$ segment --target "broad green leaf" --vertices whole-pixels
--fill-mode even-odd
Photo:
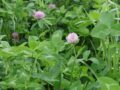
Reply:
[[[7,35],[0,35],[0,42],[5,36]]]
[[[110,33],[110,29],[108,29],[108,27],[106,25],[102,24],[97,24],[95,27],[95,29],[94,27],[91,33],[91,36],[94,37],[101,39],[105,39]]]
[[[50,74],[52,73],[46,72],[42,72],[42,73],[34,75],[32,76],[35,78],[36,78],[40,79],[49,83],[50,82],[52,82],[59,81]],[[54,73],[53,72],[53,74],[54,74]]]
[[[37,39],[38,41],[38,37],[34,36],[29,36],[28,43],[29,47],[32,49],[36,48],[36,47],[38,44]]]
[[[119,85],[116,81],[111,78],[107,77],[100,77],[99,76],[98,81],[100,85],[100,90],[120,90],[120,86]]]
[[[110,26],[110,24],[111,26],[114,20],[114,14],[109,12],[103,12],[100,17],[100,23],[101,23],[108,26],[109,28]]]
[[[78,32],[80,36],[88,36],[89,34],[89,30],[88,29],[84,27],[82,28],[80,27],[78,31],[76,32]]]
[[[76,81],[71,83],[73,84],[70,86],[70,90],[83,90],[83,87],[81,83],[79,82],[81,81]]]
[[[76,49],[77,53],[76,57],[77,57],[82,54],[82,53],[85,48],[85,46],[82,47],[78,46],[76,47],[77,51]]]
[[[62,35],[63,37],[62,32],[61,30],[57,30],[59,31],[55,31],[52,36],[51,43],[54,48],[55,48],[55,52],[58,53],[60,51],[62,51],[65,45],[63,40],[62,39]]]
[[[89,59],[89,60],[96,64],[99,64],[99,62],[97,58],[92,57],[90,58]]]
[[[63,39],[62,38],[62,31],[60,30],[56,31],[55,31],[52,36],[52,40],[55,41]]]
[[[10,46],[8,42],[6,41],[1,41],[1,46],[4,48],[9,48]]]
[[[64,5],[60,7],[60,11],[61,13],[65,13],[66,10]]]
[[[44,19],[44,22],[49,25],[52,25],[51,21],[46,19]]]
[[[7,47],[6,49],[0,50],[0,54],[1,58],[5,59],[14,55],[14,53],[11,53]]]
[[[63,85],[60,85],[64,88],[68,88],[70,84],[70,81],[66,79],[62,78],[61,84]]]
[[[41,20],[37,22],[39,27],[39,28],[43,28],[44,27],[44,23],[42,19],[42,22]],[[34,26],[33,25],[33,27],[34,27]]]
[[[73,64],[75,61],[76,60],[75,57],[72,56],[69,60],[67,64],[69,66],[73,66]]]
[[[120,36],[120,24],[113,24],[111,27],[111,31],[110,35],[115,36]]]
[[[89,17],[93,20],[99,20],[100,14],[98,11],[92,11],[89,13]]]
[[[90,54],[90,50],[88,50],[84,52],[83,55],[83,59],[86,60],[87,60]]]

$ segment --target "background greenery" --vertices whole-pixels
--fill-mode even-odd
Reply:
[[[120,0],[0,0],[0,90],[120,90],[120,41],[119,37],[120,35]],[[75,44],[76,45],[66,43],[66,37],[70,32],[74,32],[78,34],[80,39],[79,43]],[[33,16],[34,11],[40,11],[38,10],[45,12],[46,16],[43,20],[35,20]],[[19,41],[17,42],[14,41],[12,35],[13,32],[17,32],[19,35]],[[56,9],[51,9],[47,6],[52,3],[56,5]]]

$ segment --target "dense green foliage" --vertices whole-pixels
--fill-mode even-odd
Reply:
[[[0,0],[0,90],[120,90],[120,28],[120,0]],[[79,42],[72,44],[67,42],[66,37],[68,34],[74,32],[79,36]],[[41,11],[45,13],[45,17],[38,20],[34,17],[34,13],[37,11]],[[49,7],[49,4],[54,4],[57,6],[53,8]]]

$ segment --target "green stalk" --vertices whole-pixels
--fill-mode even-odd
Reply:
[[[103,60],[105,60],[107,62],[107,68],[106,68],[108,72],[110,70],[110,67],[111,67],[111,57],[110,57],[110,50],[109,49],[110,49],[109,45],[106,47],[106,45],[105,42],[106,40],[102,40],[102,48],[103,48]],[[109,37],[107,39],[109,40]],[[107,48],[108,47],[108,48]]]
[[[80,60],[80,62],[84,64],[86,67],[87,65],[87,67],[92,73],[95,77],[97,80],[98,77],[92,68],[83,61]]]
[[[73,74],[75,63],[76,58],[77,60],[77,53],[76,55],[75,45],[73,45],[73,50],[75,58],[75,59],[72,66],[71,74],[70,83],[69,87],[70,87],[73,81]]]

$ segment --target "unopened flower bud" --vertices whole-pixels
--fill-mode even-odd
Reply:
[[[14,41],[17,42],[19,41],[19,34],[17,32],[13,32],[12,35]]]

